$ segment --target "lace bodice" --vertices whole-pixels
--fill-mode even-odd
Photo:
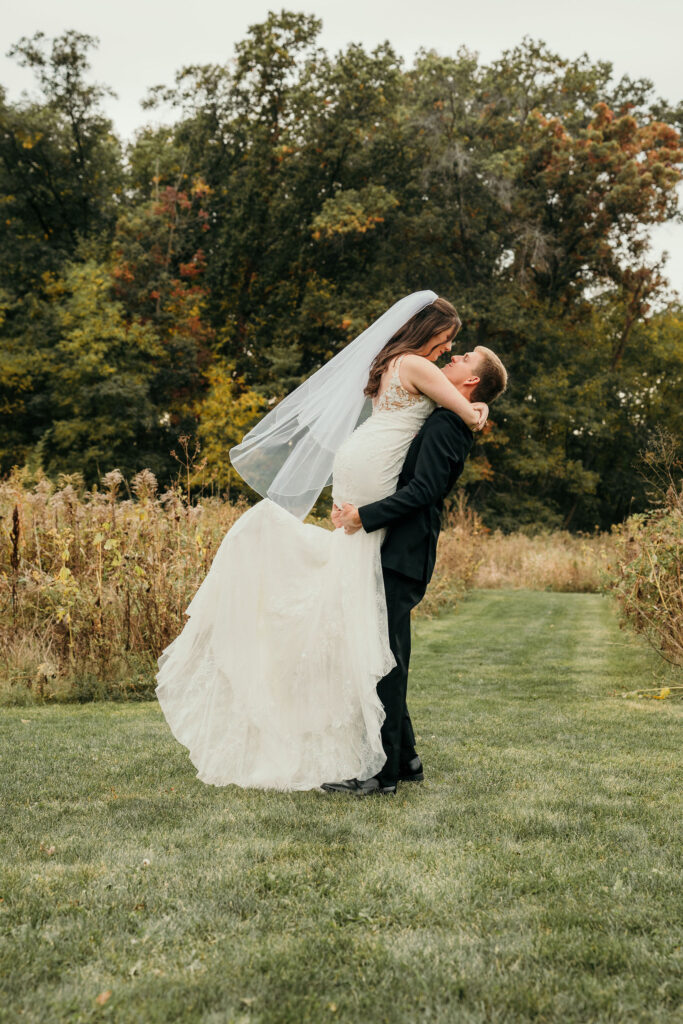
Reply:
[[[402,384],[400,378],[400,366],[405,355],[401,355],[395,362],[392,374],[388,384],[383,392],[373,400],[373,413],[406,408],[413,405],[429,404],[429,411],[431,412],[435,404],[426,396],[422,394],[412,394]]]
[[[337,451],[333,469],[333,498],[338,505],[348,502],[358,505],[381,499],[394,492],[408,448],[424,422],[436,406],[425,394],[412,395],[401,383],[399,373],[401,357],[396,362],[389,382],[382,394],[373,402],[373,414],[351,434]]]

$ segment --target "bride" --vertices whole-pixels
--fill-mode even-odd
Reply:
[[[346,502],[359,506],[393,494],[409,444],[437,403],[454,411],[473,429],[481,429],[488,411],[484,403],[470,403],[433,364],[449,347],[461,324],[453,305],[429,291],[407,295],[265,417],[230,454],[234,467],[265,498],[242,516],[224,538],[207,575],[187,609],[188,622],[159,658],[157,697],[174,736],[187,747],[198,777],[208,784],[293,790],[316,788],[330,778],[368,778],[378,773],[385,760],[380,731],[385,714],[375,686],[396,664],[389,646],[380,553],[384,531],[351,534],[302,523],[332,471],[333,501],[340,507]],[[358,426],[366,396],[372,399],[371,415]]]

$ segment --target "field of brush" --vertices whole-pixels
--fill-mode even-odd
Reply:
[[[185,610],[207,572],[222,538],[248,506],[208,497],[190,505],[176,488],[158,494],[154,476],[146,470],[127,484],[116,470],[103,477],[104,489],[84,490],[75,479],[57,487],[45,478],[28,487],[17,474],[0,483],[0,519],[5,523],[8,542],[0,545],[0,705],[97,700],[153,697],[156,658],[183,628]],[[461,504],[453,510],[442,533],[435,576],[416,614],[423,617],[454,607],[472,587],[598,592],[606,567],[616,559],[613,535],[579,536],[560,531],[529,536],[522,533],[505,535],[485,529],[476,515]],[[329,520],[311,520],[331,529]]]

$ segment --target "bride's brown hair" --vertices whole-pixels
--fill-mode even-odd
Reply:
[[[461,326],[461,321],[453,305],[444,298],[438,298],[411,317],[393,336],[378,354],[371,365],[368,382],[364,390],[365,395],[372,398],[379,393],[381,378],[389,362],[400,354],[421,349],[434,336],[449,328],[453,330],[450,341],[456,336]]]

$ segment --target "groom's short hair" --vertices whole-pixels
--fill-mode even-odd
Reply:
[[[507,372],[499,357],[491,350],[483,346],[476,346],[474,350],[480,357],[480,365],[477,374],[480,378],[479,382],[470,394],[470,400],[485,402],[489,404],[496,398],[505,391],[507,384]]]

